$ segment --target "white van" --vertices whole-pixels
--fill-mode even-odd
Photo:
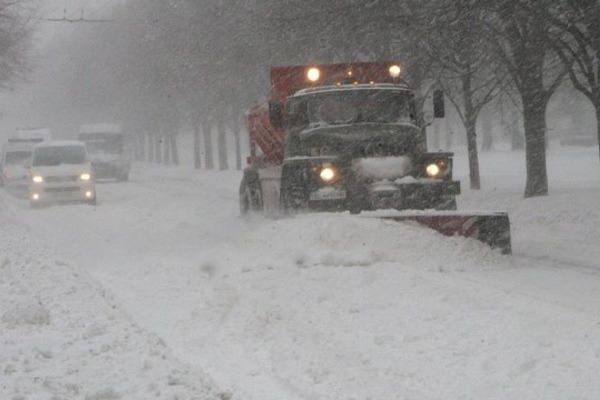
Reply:
[[[78,138],[80,141],[84,142],[87,148],[95,174],[98,179],[111,178],[121,181],[128,181],[131,165],[131,160],[126,148],[125,137],[119,124],[101,123],[98,124],[86,124],[81,126]]]
[[[0,186],[5,186],[6,189],[16,194],[25,194],[28,188],[28,178],[29,168],[33,151],[33,145],[25,143],[7,143],[2,150],[0,158]]]
[[[30,204],[35,207],[45,203],[58,202],[85,202],[91,204],[96,204],[95,179],[84,143],[77,141],[54,141],[37,145],[33,152],[31,167],[29,175],[29,194]]]
[[[51,140],[51,133],[49,129],[45,128],[19,128],[7,142],[3,147],[0,156],[0,186],[4,186],[14,194],[21,195],[26,195],[28,187],[28,176],[31,159],[34,147],[38,144]]]

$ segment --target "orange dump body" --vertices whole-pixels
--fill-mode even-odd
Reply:
[[[285,107],[286,99],[300,90],[313,87],[359,83],[400,83],[403,75],[392,77],[390,73],[390,66],[402,66],[397,62],[389,61],[387,62],[363,62],[321,65],[316,64],[297,66],[284,66],[271,68],[271,88],[270,93],[272,101],[277,101]],[[246,125],[250,139],[250,151],[249,164],[260,158],[268,163],[278,165],[282,163],[284,156],[284,129],[276,129],[270,124],[268,103],[255,106],[246,113]],[[308,77],[308,71],[312,68],[316,68],[320,71],[318,79],[311,81]],[[259,148],[261,156],[259,158]]]

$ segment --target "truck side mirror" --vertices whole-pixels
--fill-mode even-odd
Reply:
[[[445,113],[444,94],[443,90],[438,89],[433,91],[433,99],[434,117],[437,118],[443,118],[445,117]]]
[[[269,101],[269,115],[270,123],[273,128],[278,129],[282,128],[283,122],[283,113],[282,106],[281,102],[277,101]]]

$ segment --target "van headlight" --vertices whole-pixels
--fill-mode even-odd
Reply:
[[[91,178],[91,174],[89,173],[84,173],[80,175],[80,179],[83,181],[89,181]]]
[[[32,181],[35,183],[42,183],[44,182],[44,178],[43,177],[39,175],[36,175],[32,177]]]

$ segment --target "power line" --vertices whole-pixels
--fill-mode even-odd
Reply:
[[[37,19],[49,22],[70,23],[103,23],[112,22],[115,20],[113,19],[88,18],[85,16],[85,12],[82,8],[80,17],[76,18],[72,18],[67,16],[67,9],[63,9],[63,16],[60,18],[39,18]]]

